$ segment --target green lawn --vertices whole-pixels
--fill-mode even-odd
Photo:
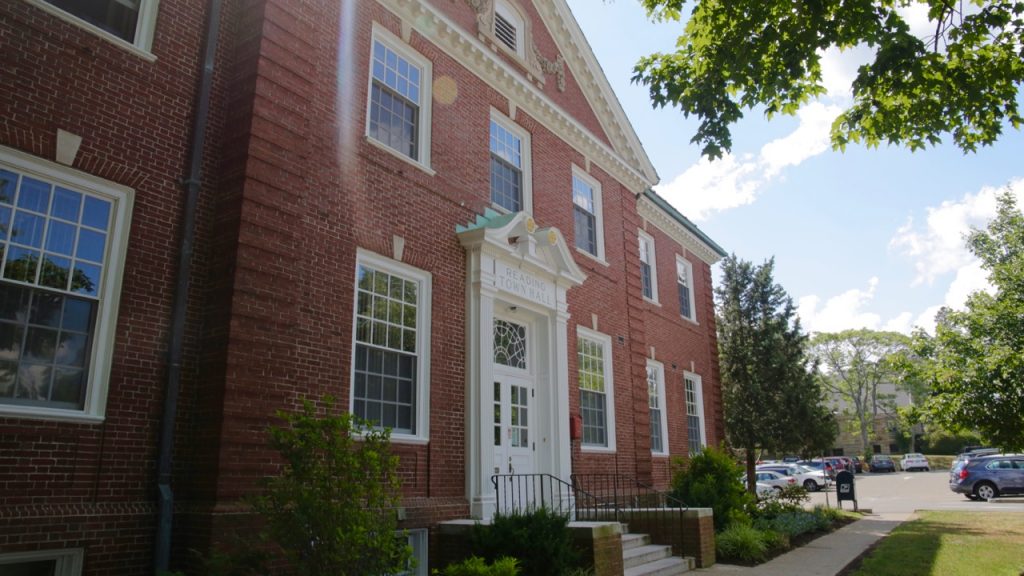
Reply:
[[[863,562],[853,576],[977,576],[1021,576],[1024,572],[1024,513],[1008,512],[971,512],[927,511],[919,513],[919,519],[898,526]]]

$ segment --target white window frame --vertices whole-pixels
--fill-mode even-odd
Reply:
[[[47,420],[88,422],[103,422],[105,415],[122,280],[124,270],[134,198],[133,189],[74,170],[65,166],[0,146],[0,166],[58,185],[105,199],[111,202],[111,220],[100,291],[97,297],[98,305],[83,408],[79,410],[7,404],[0,404],[0,416],[23,417]]]
[[[416,282],[419,286],[417,306],[417,372],[415,417],[416,421],[416,431],[412,434],[396,432],[391,433],[391,440],[396,443],[425,444],[429,440],[430,404],[430,364],[432,281],[432,274],[362,248],[357,248],[356,256],[355,275],[352,286],[352,325],[351,346],[349,352],[350,367],[349,388],[349,412],[354,413],[355,393],[355,356],[357,343],[356,324],[358,312],[358,269],[362,265]]]
[[[83,568],[84,551],[80,548],[73,549],[49,550],[0,554],[0,572],[3,572],[3,566],[27,562],[56,560],[55,576],[80,576]]]
[[[659,303],[658,284],[655,244],[654,238],[643,230],[639,230],[638,235],[639,243],[645,244],[647,249],[647,254],[649,262],[644,262],[641,252],[641,263],[648,263],[651,273],[651,290],[652,294],[648,296],[642,293],[644,299],[656,304]],[[642,280],[641,276],[641,288],[643,291]]]
[[[691,263],[683,257],[677,254],[676,257],[676,286],[678,292],[680,285],[678,280],[679,268],[682,267],[685,271],[687,279],[687,285],[691,316],[684,315],[680,307],[680,316],[695,323],[698,322],[696,313],[695,290],[694,284],[693,267]]]
[[[159,5],[159,0],[140,0],[139,12],[136,24],[135,42],[130,42],[44,0],[23,0],[26,2],[54,16],[101,38],[148,61],[155,61],[156,57],[151,51]]]
[[[575,237],[575,224],[574,227],[574,246],[577,251],[607,266],[608,264],[605,259],[605,241],[604,236],[602,190],[600,182],[591,176],[584,169],[572,164],[572,176],[580,179],[591,187],[593,195],[595,230],[596,255],[578,246],[578,241]],[[574,192],[570,181],[570,201],[575,212],[575,204],[573,198]],[[572,214],[575,222],[575,213]]]
[[[406,536],[408,545],[412,548],[412,559],[415,563],[415,567],[411,570],[398,573],[394,576],[429,576],[428,567],[428,529],[411,529],[403,532],[396,533],[397,537]]]
[[[526,31],[526,20],[518,9],[506,0],[495,0],[494,9],[495,18],[492,32],[499,47],[521,59],[525,59]],[[499,15],[515,27],[516,35],[516,47],[514,51],[509,47],[498,37],[497,30],[497,16]]]
[[[431,167],[431,152],[432,64],[429,60],[384,27],[374,21],[372,29],[369,55],[367,65],[367,90],[365,108],[365,121],[364,136],[366,141],[398,158],[419,168],[431,175],[435,174]],[[415,159],[370,135],[373,85],[373,44],[380,42],[399,56],[420,69],[420,86],[419,123],[417,127],[417,148],[419,152],[419,158]]]
[[[522,181],[521,185],[522,201],[521,209],[529,214],[533,214],[532,177],[532,144],[530,132],[526,130],[504,114],[492,107],[490,115],[490,121],[499,125],[520,139],[520,146]],[[505,208],[498,205],[492,201],[492,207],[503,213],[508,212]],[[488,143],[488,158],[490,158],[490,147]]]
[[[687,446],[689,450],[689,423],[688,418],[690,416],[687,397],[686,382],[687,379],[694,381],[694,390],[695,402],[700,423],[699,429],[700,433],[700,444],[702,448],[707,447],[707,438],[706,431],[707,423],[705,417],[703,395],[703,389],[701,376],[692,372],[684,371],[683,376],[683,391],[684,409],[687,419],[686,427],[688,439]]]
[[[613,350],[611,336],[594,331],[581,326],[577,326],[577,337],[588,340],[601,345],[605,379],[606,433],[607,444],[603,446],[581,443],[581,449],[586,452],[603,453],[612,453],[616,452],[614,384],[612,356]],[[580,391],[578,382],[579,366],[577,366],[577,390]]]
[[[662,446],[661,450],[654,450],[652,445],[652,454],[658,456],[668,456],[670,452],[667,419],[667,399],[665,385],[664,368],[662,363],[654,360],[647,359],[647,370],[655,370],[657,382],[657,393],[659,405]]]

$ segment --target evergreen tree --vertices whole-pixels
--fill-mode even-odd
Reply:
[[[760,449],[776,452],[806,452],[831,444],[835,434],[834,422],[824,403],[816,367],[806,356],[807,337],[802,331],[791,297],[773,279],[774,259],[756,266],[733,255],[723,260],[723,281],[716,291],[718,302],[718,337],[726,434],[730,444],[745,451],[748,489],[754,491],[755,452]]]

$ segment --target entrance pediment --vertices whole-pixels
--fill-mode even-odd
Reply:
[[[456,227],[456,232],[463,247],[472,252],[477,251],[486,253],[495,259],[516,263],[518,267],[533,268],[532,272],[547,275],[566,288],[582,284],[587,277],[576,264],[561,232],[555,227],[539,228],[533,218],[525,212],[501,214],[487,208],[483,215],[479,215],[474,222]],[[509,278],[509,286],[519,287],[522,283]],[[530,277],[522,280],[529,285]]]

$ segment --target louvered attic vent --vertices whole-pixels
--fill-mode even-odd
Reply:
[[[517,33],[515,25],[499,13],[495,13],[495,35],[499,40],[514,52],[517,52]]]

